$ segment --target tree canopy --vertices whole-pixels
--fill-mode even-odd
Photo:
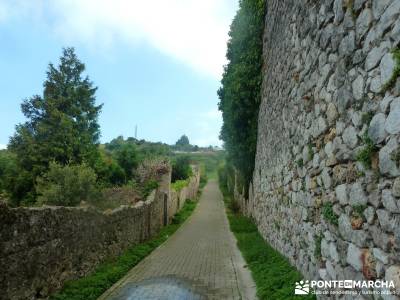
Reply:
[[[223,125],[221,130],[220,137],[225,142],[225,147],[228,153],[228,158],[241,174],[247,183],[251,181],[254,165],[257,137],[257,127],[259,106],[261,101],[262,68],[263,62],[262,56],[263,42],[263,35],[265,11],[265,0],[241,0],[239,3],[239,9],[231,25],[227,53],[228,64],[225,68],[218,95],[220,100],[219,107],[223,117]]]
[[[99,126],[97,121],[102,105],[96,105],[96,88],[87,76],[83,76],[85,65],[78,59],[73,48],[65,48],[60,59],[60,63],[56,68],[53,64],[49,65],[42,96],[36,95],[23,101],[21,108],[23,113],[28,120],[24,123],[16,126],[16,134],[10,139],[9,150],[16,155],[18,167],[20,171],[12,197],[16,199],[28,198],[35,199],[34,186],[36,178],[48,170],[50,162],[55,162],[61,165],[74,164],[80,164],[86,162],[90,165],[94,164],[98,155],[98,142],[100,134]]]

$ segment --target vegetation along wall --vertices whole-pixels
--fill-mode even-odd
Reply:
[[[154,236],[165,224],[170,222],[173,216],[190,196],[193,200],[198,190],[200,178],[199,170],[195,167],[193,171],[193,176],[189,178],[186,186],[178,193],[170,189],[171,171],[162,176],[157,189],[150,194],[145,202],[141,201],[132,206],[122,206],[112,211],[100,212],[94,209],[71,207],[10,208],[5,205],[0,205],[0,288],[2,292],[0,299],[31,299],[44,298],[50,293],[60,288],[65,281],[80,277],[92,271],[97,264],[108,258],[117,256],[129,247],[144,241]]]
[[[282,253],[309,279],[392,279],[400,290],[400,81],[398,77],[400,70],[400,0],[320,0],[268,0],[264,37],[264,60],[262,98],[259,113],[257,149],[252,183],[248,199],[242,201],[242,209],[255,220],[261,233],[268,242]]]

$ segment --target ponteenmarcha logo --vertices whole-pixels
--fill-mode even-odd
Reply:
[[[304,281],[300,281],[295,283],[295,295],[305,295],[309,294],[310,289],[310,285],[308,280]]]

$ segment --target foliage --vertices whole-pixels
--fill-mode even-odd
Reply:
[[[142,192],[143,198],[143,199],[147,198],[148,194],[149,196],[151,192],[159,187],[159,183],[157,181],[153,180],[149,180],[144,184]]]
[[[186,135],[182,135],[176,143],[175,145],[178,146],[185,146],[190,145],[189,139]]]
[[[135,144],[126,143],[128,144],[123,144],[122,146],[115,150],[114,156],[120,167],[123,168],[126,176],[127,180],[131,179],[133,176],[134,169],[138,166],[139,161],[138,160],[138,155]]]
[[[392,50],[393,59],[395,60],[395,66],[391,77],[383,86],[381,92],[383,93],[392,88],[395,84],[397,79],[400,75],[400,48],[395,48],[397,49]]]
[[[325,220],[332,224],[337,226],[338,224],[338,216],[333,210],[333,204],[329,202],[327,202],[323,205],[322,209],[322,213]]]
[[[251,272],[257,288],[257,295],[259,299],[297,299],[294,293],[295,282],[301,280],[302,276],[279,252],[274,249],[263,239],[254,223],[248,218],[238,214],[235,214],[228,210],[228,218],[231,230],[234,234],[237,240],[237,244]],[[228,206],[232,199],[227,190],[222,185],[221,189],[224,195],[224,200]],[[315,295],[307,295],[301,299],[315,299]]]
[[[16,173],[16,158],[14,154],[7,150],[0,150],[0,195],[3,194],[7,194],[7,191],[11,191],[13,187],[14,182],[13,181],[17,174]]]
[[[366,168],[371,168],[372,158],[375,153],[376,153],[377,149],[376,145],[374,143],[367,133],[366,133],[363,138],[364,143],[365,145],[363,149],[359,151],[356,157],[357,161],[361,162],[364,166]]]
[[[360,204],[358,205],[354,205],[352,206],[353,210],[353,213],[352,211],[353,216],[357,217],[364,218],[363,211],[364,213],[364,210],[368,207],[365,205]]]
[[[192,174],[192,170],[190,164],[190,160],[189,156],[178,156],[173,160],[172,165],[172,182],[174,182],[178,180],[184,180],[189,178]]]
[[[314,238],[315,242],[314,257],[319,260],[320,259],[322,258],[321,248],[321,244],[323,237],[323,235],[321,234],[317,235],[315,235]]]
[[[144,243],[132,247],[125,252],[120,256],[114,260],[110,260],[100,265],[92,274],[80,279],[66,283],[64,287],[61,291],[50,297],[53,300],[95,300],[100,296],[127,273],[132,268],[147,256],[155,249],[164,242],[178,229],[191,214],[194,210],[196,206],[196,202],[187,200],[184,206],[174,217],[171,225],[164,227],[156,237]]]
[[[186,180],[178,180],[171,184],[171,188],[178,192],[180,192],[184,187],[188,186],[189,182],[189,179],[184,179]]]
[[[257,127],[259,107],[261,100],[262,66],[263,62],[262,58],[263,38],[264,21],[265,11],[265,1],[261,0],[241,0],[239,3],[239,9],[231,25],[229,34],[230,38],[227,53],[228,64],[225,68],[221,83],[222,85],[218,92],[219,100],[219,110],[222,111],[223,121],[220,137],[225,143],[225,147],[228,153],[229,159],[244,177],[246,185],[251,181],[254,165],[257,137]]]
[[[15,135],[10,139],[9,148],[17,156],[18,174],[14,190],[10,191],[14,199],[18,201],[27,198],[34,202],[35,194],[34,186],[36,178],[47,171],[50,162],[54,161],[63,165],[70,164],[79,164],[85,162],[91,164],[97,159],[97,145],[100,134],[97,119],[102,106],[95,106],[95,97],[96,89],[88,77],[83,77],[85,66],[77,57],[73,48],[65,48],[60,59],[60,65],[56,67],[50,64],[47,73],[47,78],[44,83],[43,96],[36,95],[24,101],[21,106],[22,111],[27,120],[24,124],[17,125]]]
[[[361,117],[361,120],[363,124],[369,125],[374,115],[373,112],[365,112],[367,113],[363,113]]]
[[[37,187],[38,201],[40,204],[44,204],[66,206],[74,206],[79,205],[81,201],[94,201],[99,196],[96,184],[96,174],[91,168],[84,164],[80,165],[69,165],[63,166],[57,163],[50,163],[49,171],[37,179]]]

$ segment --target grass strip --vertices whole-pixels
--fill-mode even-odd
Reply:
[[[186,200],[185,204],[181,210],[175,215],[171,224],[162,228],[157,236],[146,242],[134,246],[129,249],[120,256],[113,260],[103,263],[91,274],[83,278],[68,282],[64,286],[62,290],[50,297],[53,300],[95,300],[132,269],[136,265],[147,256],[155,249],[164,242],[177,230],[192,213],[196,207],[197,201]]]
[[[303,276],[289,262],[286,258],[268,244],[261,236],[256,226],[251,219],[233,212],[230,208],[232,204],[232,198],[224,187],[221,186],[227,208],[227,214],[231,230],[234,234],[237,240],[237,244],[251,272],[257,288],[257,295],[259,299],[277,300],[298,299],[316,299],[315,295],[299,296],[294,295],[295,282],[303,280]]]

